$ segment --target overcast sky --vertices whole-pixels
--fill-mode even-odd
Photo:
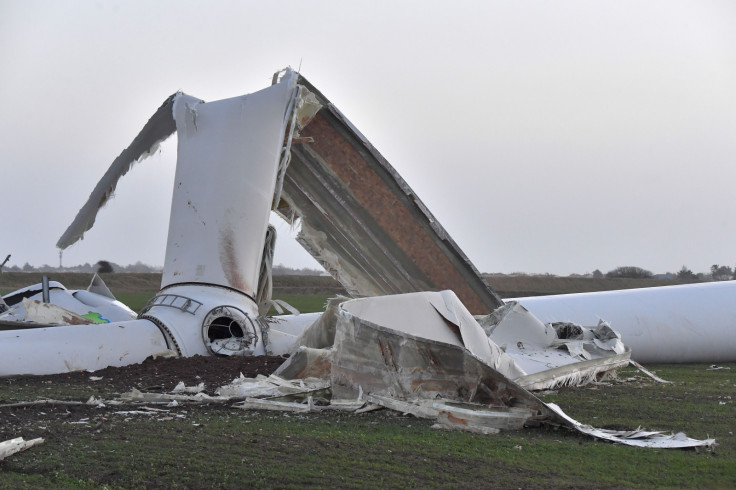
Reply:
[[[408,2],[284,1],[274,2],[58,1],[0,0],[0,261],[11,252],[10,265],[59,264],[56,242],[114,158],[125,148],[167,96],[179,90],[209,101],[256,91],[269,85],[273,72],[289,65],[298,69],[340,109],[402,175],[482,272],[584,273],[632,264],[655,272],[676,271],[684,264],[699,273],[715,263],[736,266],[736,221],[733,216],[736,181],[736,1],[548,1]],[[83,240],[63,253],[64,266],[107,259],[122,265],[133,263],[163,264],[176,153],[175,137],[157,154],[139,164],[121,181],[116,194]],[[275,261],[293,267],[319,267],[292,239],[287,226],[280,226]]]

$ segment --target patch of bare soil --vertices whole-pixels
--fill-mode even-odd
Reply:
[[[241,374],[247,377],[272,374],[285,359],[279,356],[234,357],[214,357],[197,356],[189,358],[147,359],[143,363],[117,368],[112,367],[93,372],[76,372],[44,376],[16,376],[0,378],[0,441],[19,436],[20,428],[25,428],[22,433],[25,437],[44,437],[44,427],[39,421],[53,419],[84,418],[86,414],[91,415],[95,410],[95,406],[82,404],[89,396],[103,394],[103,398],[114,398],[116,394],[127,392],[134,388],[142,391],[162,393],[170,392],[180,381],[189,386],[205,383],[205,393],[212,395],[218,387],[229,383]],[[46,406],[30,405],[43,398],[48,398],[62,403],[49,402]],[[18,390],[27,395],[26,404],[18,403]]]
[[[84,382],[91,374],[107,380],[117,389],[127,391],[134,387],[144,391],[169,391],[181,380],[188,386],[204,382],[209,394],[219,386],[229,383],[242,373],[246,377],[254,377],[259,374],[269,375],[284,362],[285,358],[277,356],[227,357],[199,356],[188,358],[174,358],[146,359],[143,363],[117,368],[112,367],[90,373],[86,372],[79,372],[39,377],[34,376],[24,377],[25,382],[33,381],[26,378],[42,378],[41,382],[63,383],[68,382]]]

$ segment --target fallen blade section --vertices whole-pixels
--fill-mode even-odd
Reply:
[[[123,366],[141,362],[150,356],[158,354],[170,354],[169,347],[164,336],[154,323],[146,320],[130,320],[130,321],[100,324],[53,326],[7,330],[0,330],[0,376],[27,374],[40,375],[86,370],[93,371],[110,366]]]

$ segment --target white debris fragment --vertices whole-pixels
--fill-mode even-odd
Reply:
[[[164,403],[168,403],[174,400],[181,402],[203,403],[208,402],[224,402],[229,400],[229,398],[216,396],[210,396],[205,393],[187,394],[175,394],[147,393],[134,388],[128,392],[121,395],[118,400],[124,402],[139,402]]]
[[[18,452],[23,451],[33,446],[44,442],[44,438],[37,438],[27,441],[21,437],[16,438],[0,442],[0,460],[2,460],[9,456]]]
[[[174,351],[170,349],[166,349],[159,352],[155,353],[151,356],[153,359],[164,358],[164,359],[169,358],[175,358],[180,356]]]
[[[487,434],[497,433],[501,430],[518,430],[523,428],[526,421],[531,418],[531,413],[528,409],[511,407],[489,407],[473,404],[461,404],[450,401],[434,402],[434,406],[438,411],[437,423],[458,429]]]
[[[642,372],[658,382],[663,383],[669,384],[673,384],[673,382],[665,380],[657,376],[653,373],[648,370],[643,366],[634,360],[630,360],[630,364],[638,369]]]
[[[90,396],[90,397],[85,404],[88,405],[96,406],[98,408],[104,408],[105,404],[103,400],[94,396]]]
[[[265,376],[259,375],[255,378],[237,378],[230,384],[219,387],[216,392],[220,397],[237,398],[255,398],[278,397],[288,395],[305,394],[326,389],[330,386],[329,380],[314,378],[310,378],[291,380],[286,380],[275,375]]]
[[[204,391],[204,385],[205,387],[204,381],[195,386],[188,386],[190,387],[185,386],[184,382],[180,381],[171,392],[174,393],[184,393],[195,394]]]
[[[552,410],[569,423],[569,426],[582,433],[596,438],[633,446],[655,448],[683,448],[710,447],[716,444],[715,439],[710,438],[703,440],[698,440],[689,438],[682,432],[675,434],[665,434],[659,431],[646,431],[642,430],[620,431],[594,428],[588,425],[581,424],[564,413],[560,407],[552,403],[548,403],[546,406]]]
[[[284,402],[268,400],[256,398],[247,398],[247,399],[233,406],[238,408],[247,409],[269,410],[295,412],[309,412],[317,409],[311,404],[307,404],[288,402]]]
[[[726,367],[715,365],[717,364],[713,364],[707,368],[705,369],[710,371],[719,370],[730,369],[730,367]]]
[[[93,323],[93,321],[80,315],[55,304],[48,303],[44,303],[36,299],[23,298],[22,303],[25,313],[24,321],[41,324],[54,325],[80,325]]]
[[[599,320],[595,327],[585,327],[567,322],[545,324],[518,302],[508,301],[505,305],[495,310],[489,315],[478,317],[479,324],[493,342],[504,347],[505,351],[525,373],[512,379],[527,390],[536,391],[559,387],[584,385],[629,364],[630,351],[621,341],[620,335],[605,321]]]

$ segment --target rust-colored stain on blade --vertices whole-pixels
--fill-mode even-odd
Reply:
[[[240,271],[235,248],[233,230],[230,228],[223,228],[220,233],[220,260],[224,274],[230,286],[251,295],[252,291],[248,290]]]

